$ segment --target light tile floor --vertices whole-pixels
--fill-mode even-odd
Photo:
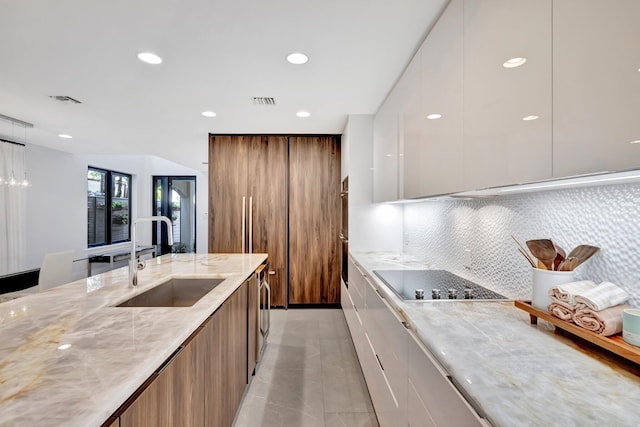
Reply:
[[[378,427],[369,395],[342,310],[338,309],[288,309],[290,310],[271,310],[271,328],[267,346],[260,362],[257,373],[250,384],[236,418],[235,427],[263,426],[268,427]]]

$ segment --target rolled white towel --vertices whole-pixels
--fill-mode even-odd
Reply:
[[[574,315],[574,322],[579,326],[586,329],[604,336],[610,336],[621,332],[623,325],[623,310],[632,307],[626,304],[620,304],[601,311],[595,311],[588,308],[577,309]]]
[[[606,309],[626,302],[629,298],[629,294],[618,286],[610,282],[603,282],[594,288],[581,292],[575,294],[575,300],[577,308],[585,307],[595,311],[601,311]]]
[[[596,287],[596,283],[589,280],[584,280],[582,281],[576,281],[555,286],[549,289],[549,297],[555,298],[559,301],[572,305],[576,305],[575,298],[576,294],[592,289]]]
[[[549,313],[558,318],[565,321],[574,322],[573,318],[575,313],[575,305],[573,305],[563,301],[561,301],[554,297],[551,297],[551,302],[547,308]]]

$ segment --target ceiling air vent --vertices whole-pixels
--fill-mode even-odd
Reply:
[[[276,101],[275,98],[271,97],[254,97],[253,96],[252,101],[254,105],[276,105]]]
[[[50,98],[61,102],[75,104],[81,104],[81,102],[71,97],[62,95],[57,95],[55,96],[50,96]]]

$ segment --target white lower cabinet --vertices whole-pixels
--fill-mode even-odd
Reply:
[[[367,284],[365,295],[366,318],[365,323],[365,331],[368,335],[371,342],[372,349],[377,357],[380,367],[391,396],[389,414],[394,423],[388,425],[399,426],[407,426],[406,417],[407,365],[407,355],[408,335],[401,319],[397,318],[393,309],[385,302],[383,297],[369,280],[365,279]]]
[[[446,373],[441,369],[439,364],[417,338],[409,332],[409,373],[408,380],[423,403],[435,425],[439,427],[479,427],[489,425],[486,421],[481,419],[451,382]],[[423,425],[433,425],[428,423]]]
[[[405,327],[403,320],[394,308],[389,305],[368,276],[355,262],[349,259],[349,288],[342,284],[342,306],[354,343],[379,423],[381,427],[485,427],[490,425],[477,414],[451,382],[447,374],[415,335]],[[352,296],[356,294],[364,299],[364,306],[358,310]]]
[[[431,415],[416,388],[409,377],[408,382],[407,409],[408,427],[436,427],[436,425],[431,416]]]

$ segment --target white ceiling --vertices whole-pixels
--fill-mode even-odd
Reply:
[[[0,5],[0,113],[36,125],[27,131],[27,142],[69,152],[99,154],[153,154],[199,170],[206,170],[208,133],[341,133],[348,114],[374,114],[448,0],[109,0],[3,0]],[[136,58],[140,51],[153,51],[165,60],[161,65],[147,65]],[[310,56],[308,64],[297,66],[287,63],[284,56],[297,50]],[[277,106],[256,106],[251,103],[253,96],[276,97]],[[83,102],[79,105],[64,104],[48,98],[52,95],[67,95]],[[305,119],[296,117],[297,110],[308,110],[312,116]],[[217,118],[206,118],[200,114],[207,109],[217,112]],[[57,138],[60,133],[74,135],[70,141]]]

